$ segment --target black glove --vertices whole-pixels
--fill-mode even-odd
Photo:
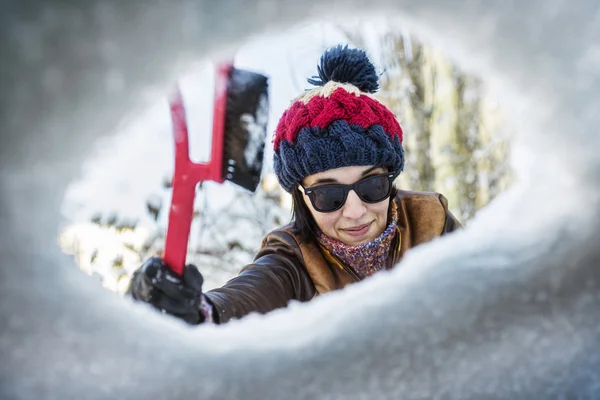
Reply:
[[[136,300],[145,302],[162,311],[182,319],[191,324],[198,324],[204,322],[204,316],[201,311],[203,277],[194,265],[186,265],[182,278],[173,273],[164,261],[156,256],[147,260],[133,275],[128,292]]]

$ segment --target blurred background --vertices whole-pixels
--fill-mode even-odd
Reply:
[[[221,185],[206,181],[198,187],[195,205],[195,215],[188,247],[188,262],[196,264],[204,275],[206,290],[222,285],[252,259],[266,233],[290,221],[290,197],[280,188],[272,171],[271,136],[281,115],[295,97],[310,86],[305,79],[316,74],[319,57],[326,48],[341,43],[366,50],[380,74],[380,89],[376,96],[396,114],[405,132],[406,166],[395,184],[402,189],[440,192],[448,198],[451,211],[467,226],[474,215],[513,183],[510,158],[511,127],[483,81],[460,70],[452,62],[453,55],[427,45],[393,20],[371,19],[350,21],[317,20],[294,27],[285,32],[267,32],[249,40],[236,51],[235,66],[262,73],[269,77],[270,115],[262,183],[255,194],[227,182]],[[68,187],[63,204],[64,223],[59,234],[60,247],[75,258],[79,267],[111,291],[122,293],[126,290],[131,274],[146,258],[163,252],[171,190],[174,156],[168,94],[152,94],[155,106],[143,113],[115,123],[115,134],[94,144],[80,178]],[[182,90],[188,118],[192,159],[201,162],[209,158],[212,117],[213,75],[209,60],[199,60],[177,83]]]

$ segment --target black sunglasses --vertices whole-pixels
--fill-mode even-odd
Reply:
[[[354,190],[358,197],[365,203],[377,203],[382,201],[389,197],[391,193],[393,185],[393,180],[398,176],[398,172],[387,172],[385,173],[369,176],[352,184],[331,184],[323,185],[311,188],[306,188],[300,184],[303,189],[305,194],[309,197],[313,207],[317,212],[327,213],[335,211],[341,208],[344,204],[350,190]]]

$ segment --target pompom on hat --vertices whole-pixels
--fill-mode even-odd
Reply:
[[[374,67],[364,51],[339,45],[325,51],[321,57],[317,76],[307,81],[317,87],[298,96],[283,114],[278,124],[274,137],[274,168],[277,178],[284,189],[289,192],[307,176],[320,172],[341,167],[374,165],[389,168],[393,171],[401,172],[404,166],[403,133],[401,126],[392,112],[372,96],[379,88],[378,77]]]

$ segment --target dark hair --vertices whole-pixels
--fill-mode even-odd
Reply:
[[[292,232],[303,242],[308,242],[314,240],[317,233],[318,227],[311,212],[308,208],[303,198],[303,194],[296,185],[291,191],[292,203]],[[390,204],[397,195],[398,191],[396,187],[393,187],[389,198],[391,199]]]
[[[303,193],[299,190],[298,185],[292,189],[291,195],[292,199],[292,232],[297,235],[302,242],[307,242],[312,240],[316,237],[316,233],[318,228],[313,216],[306,204],[303,198]]]

